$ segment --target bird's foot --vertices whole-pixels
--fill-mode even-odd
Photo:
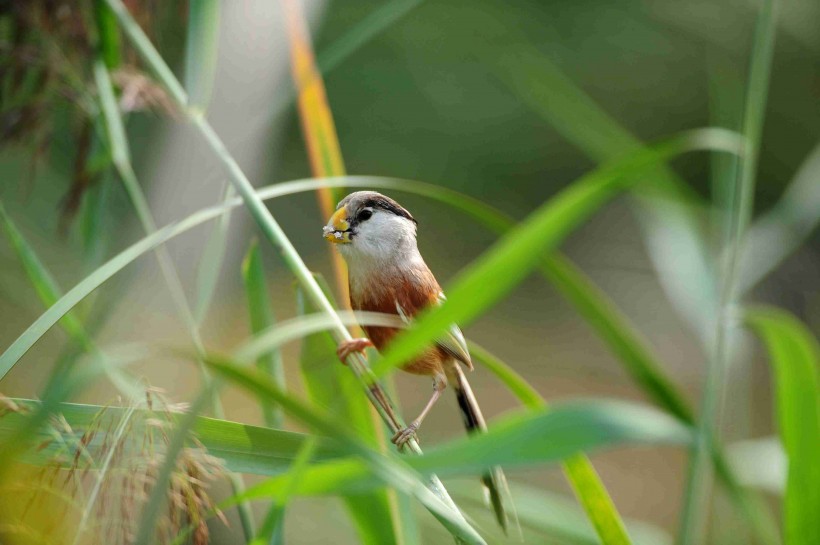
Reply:
[[[373,342],[366,338],[355,338],[357,339],[348,340],[341,343],[336,352],[342,363],[346,365],[346,360],[349,355],[355,352],[361,352],[363,353],[366,348],[375,346],[371,343]]]
[[[419,427],[420,423],[415,421],[408,426],[394,435],[391,440],[396,446],[400,448],[412,438],[414,437]]]

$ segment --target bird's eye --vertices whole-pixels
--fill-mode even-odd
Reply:
[[[373,213],[370,209],[366,209],[361,211],[358,215],[357,219],[360,221],[365,221],[371,218],[371,217]]]

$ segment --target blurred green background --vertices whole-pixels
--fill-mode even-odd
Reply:
[[[608,133],[590,124],[585,100],[560,98],[569,85],[583,91],[614,124],[641,141],[653,141],[682,130],[711,125],[739,129],[757,4],[748,0],[694,1],[393,1],[340,0],[305,4],[348,172],[421,180],[464,192],[520,218],[601,162]],[[66,208],[77,181],[78,136],[83,118],[81,99],[55,90],[23,137],[14,136],[16,102],[2,104],[4,145],[0,154],[0,199],[65,290],[111,255],[142,235],[122,187],[112,174],[93,175],[75,213]],[[282,15],[276,1],[222,2],[218,59],[208,117],[255,186],[311,176],[294,102]],[[645,398],[582,319],[541,279],[531,279],[464,332],[515,366],[550,402],[579,397]],[[696,404],[704,371],[704,353],[653,263],[632,200],[617,199],[570,238],[563,248],[637,326]],[[812,0],[782,2],[755,195],[757,214],[772,208],[820,139],[820,4]],[[131,114],[128,125],[137,173],[160,226],[218,201],[225,181],[217,164],[189,129],[160,112]],[[102,345],[139,341],[187,347],[188,336],[173,310],[154,259],[145,257],[98,290],[87,317]],[[592,456],[621,513],[675,532],[685,474],[686,452],[669,448],[627,448]],[[443,286],[496,239],[466,217],[430,200],[390,192],[419,219],[419,246]],[[225,264],[203,333],[208,348],[230,350],[249,334],[239,263],[256,228],[242,209],[233,215]],[[728,442],[774,434],[769,368],[748,344],[729,372],[724,437]],[[753,297],[791,310],[816,332],[820,328],[820,238],[815,229],[807,241],[756,289]],[[0,346],[7,347],[43,310],[9,245],[0,242]],[[313,195],[305,194],[271,201],[270,208],[311,268],[330,276],[327,248],[319,235],[323,221]],[[355,535],[337,500],[300,500],[289,514],[289,543],[355,542]],[[4,380],[0,389],[7,396],[36,397],[67,337],[55,327]],[[709,155],[698,153],[672,162],[694,193],[702,231],[716,240],[720,227],[707,219],[724,197],[715,187]],[[182,72],[185,4],[146,2],[145,21],[163,56]],[[86,78],[90,68],[72,49],[68,31],[44,31],[31,49],[38,62],[55,65],[57,82]],[[141,363],[138,371],[182,401],[198,386],[192,367],[155,359]],[[168,246],[192,300],[195,293],[196,268],[210,229],[206,226],[173,240]],[[295,315],[292,279],[271,248],[262,246],[275,310],[281,319]],[[514,399],[480,367],[470,379],[488,419],[517,405]],[[454,400],[447,396],[421,431],[422,445],[434,444],[462,432]],[[713,543],[746,543],[736,516],[718,501],[711,537]],[[430,393],[426,379],[402,375],[397,378],[405,415],[416,414]],[[569,494],[559,469],[512,472],[511,479]],[[228,418],[259,423],[258,407],[239,391],[224,396]],[[103,213],[94,237],[84,239],[83,222],[92,199],[102,199]],[[114,395],[110,385],[101,382],[86,389],[78,399],[105,404]],[[300,388],[295,346],[285,351],[288,383]],[[227,542],[239,527],[234,519],[231,530],[213,524],[216,542]],[[543,105],[559,99],[563,119]],[[445,538],[427,525],[431,543]],[[14,29],[4,28],[6,55]],[[375,14],[396,19],[384,28]],[[55,0],[54,9],[77,9]]]

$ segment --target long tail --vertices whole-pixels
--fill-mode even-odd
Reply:
[[[455,380],[453,386],[466,429],[470,433],[484,433],[487,428],[485,421],[475,397],[463,371],[457,363],[454,370]],[[504,505],[504,497],[511,498],[505,475],[500,467],[494,467],[480,478],[485,490],[485,495],[492,507],[499,524],[506,534],[508,525],[508,515]]]

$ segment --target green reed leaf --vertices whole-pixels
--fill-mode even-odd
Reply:
[[[242,264],[242,272],[250,320],[250,330],[255,335],[271,327],[275,322],[275,317],[270,302],[270,297],[267,286],[264,269],[259,251],[258,243],[254,239],[249,247]],[[276,349],[259,356],[256,360],[257,367],[272,377],[279,388],[285,389],[286,385],[281,351]],[[283,421],[281,410],[266,403],[263,407],[264,419],[268,427],[278,428],[282,427]]]
[[[537,266],[543,253],[552,251],[576,227],[605,203],[636,182],[635,174],[686,151],[701,149],[717,149],[738,153],[740,145],[730,132],[716,129],[704,129],[678,136],[659,146],[642,150],[579,179],[543,205],[472,264],[455,280],[447,291],[447,300],[440,306],[422,313],[414,327],[397,336],[374,370],[377,376],[411,358],[420,352],[440,335],[453,323],[465,325],[511,290]]]
[[[784,507],[784,525],[785,543],[792,545],[820,545],[820,534],[817,530],[817,523],[820,518],[820,451],[820,356],[820,343],[806,326],[789,313],[779,309],[767,307],[759,307],[747,311],[746,324],[758,334],[768,350],[774,376],[776,412],[780,436],[788,457],[788,471]]]

